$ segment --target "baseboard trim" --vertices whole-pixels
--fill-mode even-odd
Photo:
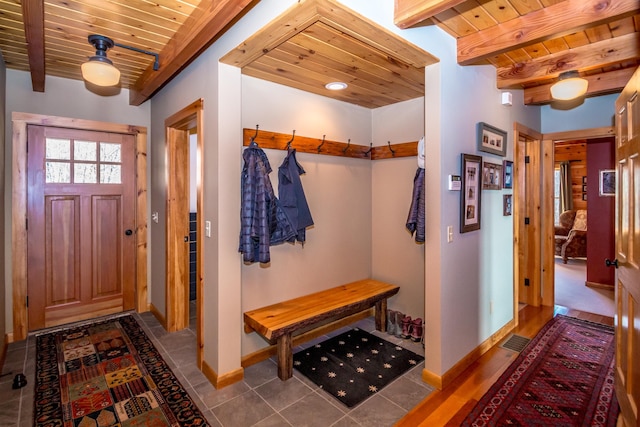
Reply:
[[[293,337],[293,345],[294,347],[323,335],[329,332],[374,315],[375,309],[371,308],[364,311],[339,319]],[[277,354],[277,345],[271,345],[242,357],[240,365],[244,368],[263,361]]]
[[[489,350],[497,344],[515,329],[515,321],[512,319],[469,353],[459,361],[450,369],[441,376],[440,376],[423,368],[422,375],[423,381],[431,385],[439,390],[441,390],[449,385],[473,363]]]
[[[614,291],[613,290],[615,289],[613,285],[609,285],[595,282],[585,281],[585,286],[592,288],[610,290]]]
[[[167,330],[167,326],[166,319],[155,306],[151,303],[149,305],[149,310],[163,327],[166,331]]]
[[[208,365],[206,361],[203,361],[202,371],[205,376],[216,389],[220,389],[233,384],[237,382],[242,381],[244,377],[244,369],[240,368],[225,374],[219,375]]]

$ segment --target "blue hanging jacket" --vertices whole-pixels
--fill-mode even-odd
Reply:
[[[241,178],[242,199],[241,204],[241,224],[239,252],[243,254],[243,261],[249,263],[255,262],[270,263],[270,255],[269,246],[285,242],[295,237],[296,233],[275,195],[269,176],[271,168],[265,152],[253,141],[243,153],[244,165]]]
[[[279,179],[278,194],[281,205],[297,234],[288,240],[292,243],[296,241],[304,243],[306,239],[306,228],[314,224],[301,182],[300,175],[306,173],[301,165],[296,161],[296,149],[290,149],[282,164],[279,168]]]
[[[406,225],[406,227],[412,235],[415,233],[415,241],[419,243],[425,243],[425,237],[425,169],[419,167],[414,178],[414,184],[412,198]]]

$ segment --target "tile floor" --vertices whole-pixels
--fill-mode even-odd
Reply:
[[[423,362],[387,386],[378,393],[354,408],[348,408],[294,370],[294,377],[284,383],[278,379],[275,360],[270,359],[245,369],[244,380],[217,391],[196,367],[194,321],[190,329],[170,334],[165,331],[151,313],[134,314],[138,320],[181,382],[212,426],[242,427],[247,426],[322,426],[391,426],[434,389],[420,380]],[[13,427],[32,426],[33,392],[35,365],[35,336],[29,336],[26,340],[10,344],[0,380],[0,426]],[[353,325],[381,336],[390,341],[406,347],[419,354],[423,354],[422,345],[375,331],[373,318],[367,318]],[[28,383],[26,387],[16,390],[12,389],[13,376],[21,371],[26,374]],[[304,343],[304,348],[327,337],[321,337],[312,342]],[[343,328],[330,334],[336,335],[350,328]]]

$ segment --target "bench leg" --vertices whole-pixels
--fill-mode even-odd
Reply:
[[[278,372],[278,377],[283,381],[285,381],[292,377],[293,364],[292,343],[292,338],[290,333],[282,336],[277,339]]]
[[[379,301],[375,303],[375,319],[376,329],[382,332],[386,332],[386,326],[387,306],[387,302],[386,298]]]

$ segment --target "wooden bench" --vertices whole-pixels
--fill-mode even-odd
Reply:
[[[293,367],[292,336],[294,332],[307,330],[314,325],[334,319],[341,318],[363,311],[375,306],[375,317],[376,329],[380,331],[386,331],[386,317],[387,299],[399,292],[399,286],[393,285],[370,279],[365,279],[261,308],[249,311],[244,313],[244,328],[247,333],[255,331],[272,344],[277,344],[278,372],[279,378],[284,381],[291,377]]]

